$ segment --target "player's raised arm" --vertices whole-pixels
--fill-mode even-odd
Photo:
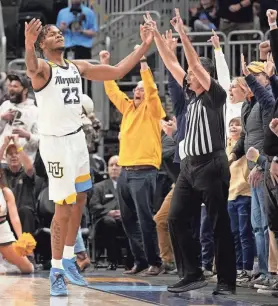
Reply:
[[[140,32],[142,40],[142,44],[134,51],[130,54],[123,60],[115,66],[105,65],[93,65],[83,60],[78,60],[72,61],[77,65],[82,76],[83,77],[90,80],[104,81],[107,80],[115,80],[123,78],[140,60],[145,53],[147,52],[151,45],[153,38],[153,34],[149,31],[147,31],[141,24],[140,28]]]
[[[47,69],[47,64],[42,60],[37,58],[35,47],[35,44],[41,31],[42,31],[42,25],[40,20],[38,19],[32,19],[30,23],[25,23],[25,60],[27,68],[27,74],[31,79],[40,74],[42,74],[43,77],[43,70],[45,66]]]

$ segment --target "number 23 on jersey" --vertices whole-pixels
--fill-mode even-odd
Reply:
[[[80,102],[80,96],[78,87],[66,87],[62,89],[62,93],[64,94],[64,103],[65,105],[72,104],[79,104]]]

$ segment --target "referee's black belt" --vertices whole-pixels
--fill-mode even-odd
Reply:
[[[207,154],[201,155],[191,156],[187,156],[186,159],[189,159],[187,160],[195,162],[202,161],[207,161],[213,158],[218,157],[227,156],[225,150],[219,150]]]
[[[77,133],[81,131],[82,127],[81,125],[78,129],[73,132],[70,133],[63,136],[69,136]]]

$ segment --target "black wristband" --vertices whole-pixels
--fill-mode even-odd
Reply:
[[[139,61],[141,62],[139,63],[147,62],[147,59],[143,59]]]

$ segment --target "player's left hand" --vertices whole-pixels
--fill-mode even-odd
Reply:
[[[12,131],[12,133],[18,135],[18,137],[23,138],[27,139],[25,140],[30,140],[30,136],[31,136],[30,132],[29,132],[22,128],[14,128]]]

